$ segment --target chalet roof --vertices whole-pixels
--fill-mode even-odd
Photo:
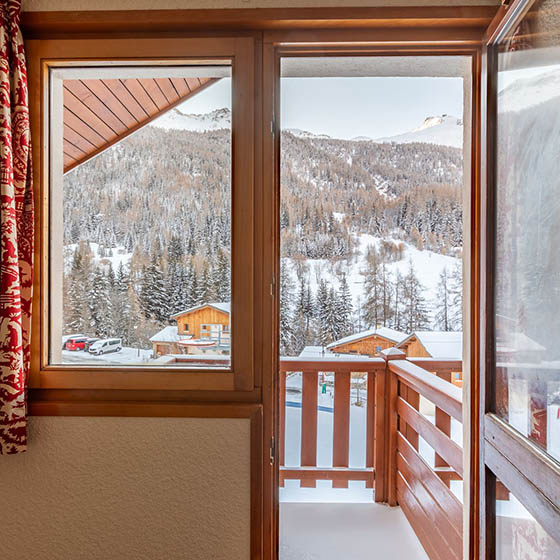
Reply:
[[[416,331],[402,341],[397,346],[399,347],[416,338],[432,358],[462,360],[462,332],[430,331]]]
[[[166,326],[160,331],[154,335],[150,338],[150,342],[173,343],[188,339],[191,336],[183,335],[178,335],[178,326]]]
[[[95,156],[217,81],[217,78],[161,77],[146,78],[124,77],[120,79],[63,79],[63,137],[64,169],[65,173]]]
[[[172,315],[171,314],[171,318],[176,318],[187,314],[196,311],[205,307],[211,307],[225,313],[230,314],[230,310],[231,306],[230,302],[210,302],[208,303],[204,303],[190,308]]]
[[[398,343],[407,338],[407,334],[387,327],[376,328],[367,330],[344,337],[327,345],[326,349],[331,349],[340,345],[376,336],[383,338],[394,343]]]
[[[318,358],[323,357],[327,354],[330,354],[326,348],[322,346],[305,346],[298,356],[301,358]]]

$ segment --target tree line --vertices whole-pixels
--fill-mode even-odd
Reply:
[[[389,271],[387,258],[376,247],[369,247],[365,267],[361,273],[363,277],[363,287],[358,306],[354,303],[345,273],[340,275],[337,287],[323,279],[319,281],[315,294],[311,288],[309,274],[305,267],[293,267],[288,259],[283,260],[280,273],[280,350],[282,355],[291,356],[299,354],[305,346],[325,346],[339,339],[363,330],[385,326],[406,333],[425,330],[461,331],[462,317],[462,272],[459,263],[450,269],[444,268],[441,273],[435,302],[428,301],[425,288],[419,280],[411,260],[405,274]],[[431,320],[429,311],[430,304],[434,312]]]

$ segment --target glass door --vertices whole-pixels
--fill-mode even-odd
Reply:
[[[522,0],[513,3],[487,45],[488,77],[488,160],[487,268],[486,389],[483,421],[484,493],[483,535],[486,541],[481,557],[499,560],[548,560],[560,558],[560,204],[560,0]]]

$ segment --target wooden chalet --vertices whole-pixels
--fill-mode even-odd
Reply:
[[[406,334],[387,327],[379,327],[350,335],[333,342],[325,347],[329,352],[341,354],[358,354],[366,356],[376,356],[383,350],[394,346],[407,338]]]
[[[397,344],[396,346],[405,352],[408,357],[422,357],[440,359],[445,359],[462,360],[462,332],[453,332],[437,331],[433,332],[425,331],[416,331]]]
[[[230,303],[215,302],[202,304],[180,312],[171,317],[177,321],[177,326],[168,326],[150,338],[155,356],[170,354],[224,354],[229,353],[231,339],[230,332]]]

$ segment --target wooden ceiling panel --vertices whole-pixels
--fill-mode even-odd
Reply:
[[[64,173],[88,160],[200,91],[218,80],[217,78],[147,78],[133,79],[102,79],[64,80],[63,100],[64,108],[63,118],[64,124],[63,138],[64,144]]]

